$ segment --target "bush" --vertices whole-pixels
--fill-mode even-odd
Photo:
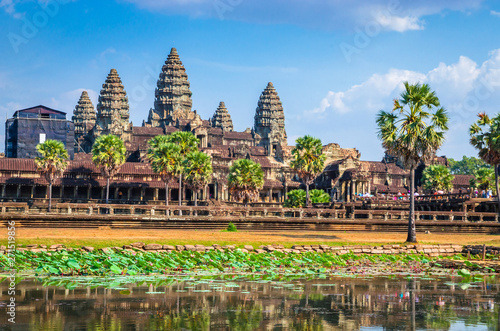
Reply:
[[[284,203],[284,207],[289,208],[300,208],[305,206],[306,202],[306,194],[305,190],[300,189],[296,190],[293,190],[288,193],[287,198]],[[330,202],[330,197],[327,193],[322,190],[314,189],[310,191],[310,198],[312,203],[326,203]]]
[[[227,227],[226,230],[228,232],[236,232],[238,231],[236,225],[231,222],[230,222]]]

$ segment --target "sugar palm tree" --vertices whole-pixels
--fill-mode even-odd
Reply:
[[[449,168],[443,165],[431,165],[424,168],[422,180],[424,188],[428,190],[435,191],[441,190],[450,192],[453,188],[453,180],[455,176],[451,174],[451,172]]]
[[[149,140],[148,143],[149,147],[148,152],[149,154],[149,150],[153,149],[157,147],[162,144],[169,142],[169,137],[166,135],[157,135]]]
[[[187,154],[194,151],[198,150],[199,139],[194,136],[191,132],[177,131],[167,136],[167,142],[174,143],[180,147],[180,156],[184,159]],[[182,203],[182,171],[179,174],[179,207]]]
[[[59,141],[50,139],[37,145],[36,148],[40,155],[41,156],[35,158],[35,163],[38,171],[44,176],[48,183],[49,198],[48,207],[48,211],[51,212],[52,187],[57,177],[62,176],[63,173],[67,166],[68,153],[63,143]]]
[[[161,176],[161,178],[165,185],[165,205],[168,206],[169,185],[174,178],[180,174],[181,168],[181,162],[180,147],[176,144],[164,142],[158,142],[157,137],[166,137],[164,136],[156,136],[147,143],[150,145],[147,155],[153,171]]]
[[[248,159],[241,159],[235,161],[229,170],[228,184],[232,199],[239,201],[243,201],[246,208],[249,201],[255,201],[259,196],[259,190],[264,186],[264,172],[263,172],[260,164]]]
[[[206,153],[194,151],[187,154],[183,162],[183,170],[185,179],[190,187],[194,192],[194,201],[196,207],[197,205],[197,201],[198,191],[204,187],[210,182],[213,171],[210,157]]]
[[[309,185],[313,183],[317,175],[322,172],[324,166],[325,156],[322,152],[322,144],[320,139],[307,135],[296,140],[296,146],[292,151],[292,156],[291,167],[296,170],[299,176],[306,187],[306,206],[310,206],[310,198]]]
[[[491,118],[487,115],[483,113],[478,114],[479,119],[470,127],[470,143],[477,149],[480,158],[487,163],[493,166],[495,177],[495,184],[496,192],[500,192],[499,188],[498,171],[498,167],[500,163],[500,113],[495,116],[496,117]],[[498,212],[500,213],[500,199],[497,193]]]
[[[415,169],[420,162],[429,162],[443,143],[445,138],[444,134],[447,129],[448,118],[446,110],[440,106],[440,102],[434,91],[430,89],[429,85],[419,83],[412,85],[405,81],[404,85],[405,89],[401,94],[399,99],[394,99],[394,106],[392,112],[381,111],[377,114],[378,136],[383,146],[389,154],[400,158],[406,168],[410,168],[410,206],[407,242],[416,242],[416,234],[414,210]]]
[[[95,165],[100,168],[102,174],[106,179],[106,205],[109,201],[109,186],[110,178],[117,174],[120,168],[125,162],[126,149],[124,143],[119,137],[109,134],[111,135],[103,135],[97,138],[92,148],[92,160]]]

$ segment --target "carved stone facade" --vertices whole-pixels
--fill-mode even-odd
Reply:
[[[88,95],[87,91],[83,91],[77,105],[74,110],[74,114],[72,120],[75,126],[75,153],[82,152],[89,153],[91,148],[91,142],[88,135],[94,127],[96,122],[96,112],[92,103]]]
[[[100,92],[99,101],[97,107],[97,117],[96,124],[92,131],[92,142],[100,135],[111,134],[118,136],[124,141],[128,141],[132,139],[132,123],[129,122],[129,107],[127,95],[121,80],[115,68],[111,70]]]
[[[155,94],[154,109],[150,110],[148,118],[144,126],[158,127],[162,127],[175,125],[178,120],[193,120],[197,115],[191,111],[192,105],[190,85],[186,71],[180,59],[176,49],[172,48],[170,53],[162,68],[162,72],[160,73]]]
[[[230,132],[234,130],[233,125],[233,123],[230,115],[226,107],[224,102],[220,102],[220,103],[213,116],[210,120],[212,128],[218,128],[222,129],[223,132]]]
[[[287,137],[285,129],[285,121],[283,107],[279,97],[272,83],[270,81],[266,88],[262,93],[259,99],[254,118],[254,130],[256,145],[262,146],[267,150],[269,155],[275,156],[279,159],[283,160],[283,153],[286,149],[287,143]]]

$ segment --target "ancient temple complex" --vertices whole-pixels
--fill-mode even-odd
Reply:
[[[284,108],[276,89],[270,81],[264,88],[256,103],[253,127],[241,132],[235,132],[230,112],[221,101],[210,120],[203,120],[192,107],[192,95],[187,73],[176,49],[172,48],[161,70],[152,102],[154,106],[141,126],[133,126],[130,121],[129,106],[126,91],[116,69],[111,69],[101,89],[96,110],[87,93],[83,92],[75,107],[70,128],[74,125],[75,155],[63,177],[55,181],[54,196],[69,200],[103,199],[105,179],[91,162],[89,153],[96,138],[104,134],[118,135],[125,143],[127,151],[127,161],[113,180],[110,195],[113,200],[142,201],[161,201],[167,193],[171,199],[177,199],[180,194],[176,182],[169,186],[169,192],[165,192],[164,186],[159,176],[153,173],[146,158],[148,140],[157,135],[181,131],[191,131],[200,141],[199,149],[211,157],[214,170],[212,181],[202,193],[201,199],[228,200],[230,196],[227,183],[228,169],[235,160],[245,157],[261,164],[266,177],[260,196],[262,202],[283,202],[289,190],[301,187],[301,183],[296,173],[290,166],[292,146],[288,145],[285,123]],[[394,193],[407,191],[409,173],[393,160],[385,159],[380,162],[361,161],[359,152],[355,149],[344,149],[337,144],[329,143],[322,148],[326,156],[325,169],[317,178],[314,187],[325,189],[335,200],[349,201],[356,195],[370,193]],[[13,152],[11,158],[0,159],[0,185],[4,197],[21,198],[42,198],[47,195],[46,184],[37,173],[32,159],[17,159]],[[10,139],[7,144],[13,145],[23,144]],[[190,194],[189,189],[181,194]],[[54,114],[64,113],[51,110]]]

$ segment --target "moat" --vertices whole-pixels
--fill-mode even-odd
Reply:
[[[274,278],[263,275],[228,275],[208,276],[178,275],[174,277],[162,276],[146,276],[109,278],[83,277],[59,277],[38,279],[24,279],[17,286],[17,312],[15,325],[9,324],[5,313],[0,314],[0,326],[2,330],[225,330],[495,330],[499,327],[500,281],[493,276],[476,277],[466,280],[462,277],[449,275],[419,276],[404,275],[380,276],[350,275],[324,277],[316,275],[308,277],[302,275]],[[0,288],[2,295],[0,310],[4,312],[8,298],[6,282],[2,282]]]

